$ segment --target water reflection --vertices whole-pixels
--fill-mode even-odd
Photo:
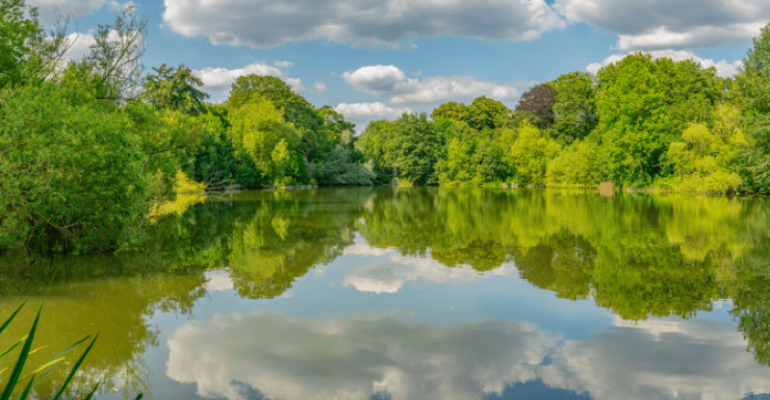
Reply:
[[[257,313],[248,315],[218,315],[209,323],[191,323],[179,329],[168,342],[171,350],[167,375],[180,382],[196,383],[199,396],[210,398],[244,399],[240,390],[240,385],[247,384],[268,398],[297,399],[367,399],[373,396],[386,394],[393,399],[431,398],[436,399],[458,399],[477,398],[483,392],[500,392],[506,383],[527,381],[536,378],[536,368],[559,341],[559,336],[538,330],[535,324],[494,321],[443,326],[405,323],[396,318],[365,320],[338,319],[322,320],[269,313]],[[227,340],[216,340],[226,334]]]
[[[742,398],[746,392],[770,392],[770,244],[770,201],[760,199],[667,195],[628,195],[606,198],[593,193],[525,190],[386,188],[369,189],[249,192],[193,206],[183,215],[170,216],[153,227],[151,246],[136,254],[48,260],[0,255],[0,319],[25,299],[46,302],[43,325],[52,327],[38,339],[51,347],[39,353],[41,361],[89,333],[103,333],[71,395],[102,378],[124,395],[153,389],[149,376],[164,375],[176,382],[194,384],[199,396],[210,398],[388,398],[515,398],[538,384],[566,398]],[[437,323],[428,304],[434,294],[417,295],[421,285],[460,303],[486,302],[483,307],[515,309],[538,293],[553,299],[532,317],[501,318],[502,313],[466,309],[464,316]],[[578,341],[546,316],[581,301],[611,316],[610,328],[592,321],[596,333]],[[228,309],[218,292],[243,303],[240,314],[227,310],[208,320],[193,311],[203,303]],[[360,310],[377,306],[379,311],[411,306],[419,317],[361,317]],[[189,319],[180,329],[157,327],[152,320],[167,313]],[[167,347],[170,352],[160,371],[145,364],[146,354]],[[2,338],[0,347],[24,335],[32,319],[29,315]],[[724,321],[700,318],[720,299],[727,299]],[[312,305],[329,308],[328,318],[297,312]],[[261,311],[283,299],[299,306]],[[51,387],[39,387],[38,397],[45,398]]]
[[[259,312],[251,314],[218,315],[206,323],[189,323],[177,331],[169,341],[168,376],[176,381],[196,384],[198,396],[209,398],[244,399],[242,387],[247,385],[267,398],[296,399],[365,399],[384,394],[393,399],[429,398],[434,399],[456,399],[510,396],[517,384],[538,380],[551,389],[562,389],[562,399],[588,393],[592,399],[740,398],[748,387],[756,391],[770,391],[767,370],[756,364],[744,350],[745,342],[730,324],[714,321],[655,319],[636,324],[618,320],[618,325],[584,341],[564,340],[557,334],[541,330],[533,323],[492,321],[443,326],[421,323],[408,323],[390,317],[367,320],[334,319],[326,320]]]

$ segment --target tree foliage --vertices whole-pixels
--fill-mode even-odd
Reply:
[[[33,249],[46,252],[50,250],[82,252],[123,248],[136,242],[140,235],[138,230],[149,206],[148,180],[142,172],[143,156],[132,131],[130,119],[119,113],[103,114],[98,108],[72,104],[63,98],[55,86],[46,85],[1,91],[0,99],[0,183],[0,247]]]
[[[554,112],[553,108],[557,100],[556,98],[557,90],[548,84],[544,83],[533,87],[523,94],[519,103],[516,107],[516,111],[523,111],[530,112],[536,116],[540,123],[539,128],[546,129],[550,128],[554,121]]]

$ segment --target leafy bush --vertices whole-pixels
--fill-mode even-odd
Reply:
[[[546,181],[547,186],[552,187],[595,187],[601,181],[598,158],[599,150],[597,145],[587,140],[578,141],[568,147],[547,164]]]
[[[527,122],[523,122],[519,130],[519,134],[512,147],[511,151],[516,169],[526,183],[530,183],[536,185],[543,185],[545,181],[547,163],[558,155],[560,150],[560,146],[541,131]]]
[[[0,248],[26,248],[44,251],[70,251],[78,253],[94,250],[113,250],[127,247],[142,237],[140,228],[149,208],[148,182],[142,168],[144,160],[130,129],[130,122],[122,113],[100,112],[99,107],[88,104],[72,104],[64,99],[59,89],[52,85],[44,84],[0,91]]]
[[[656,185],[665,189],[677,191],[712,193],[723,193],[735,190],[742,182],[741,177],[729,168],[737,153],[736,148],[742,144],[735,140],[744,137],[738,132],[737,134],[722,136],[714,134],[704,124],[693,124],[686,129],[682,135],[683,142],[675,142],[671,144],[667,153],[668,162],[673,166],[674,176],[660,179]]]
[[[319,185],[324,186],[372,186],[377,176],[364,164],[351,162],[351,151],[342,146],[337,146],[332,151],[329,157],[320,167],[312,163],[308,164],[308,168]]]

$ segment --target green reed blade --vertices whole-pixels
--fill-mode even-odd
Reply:
[[[26,399],[28,396],[32,386],[32,383],[34,379],[34,375],[33,375],[29,383],[19,397],[20,400],[26,400]]]
[[[16,310],[3,324],[0,328],[0,332],[1,334],[10,323],[21,309],[26,303],[26,301],[25,300]]]
[[[52,360],[61,356],[72,350],[91,337],[91,335],[88,335],[74,344],[69,347],[61,352],[53,356],[51,359]]]
[[[18,359],[6,386],[6,387],[0,396],[0,400],[7,400],[10,398],[11,394],[17,383],[24,365],[27,359],[39,320],[42,309],[42,305],[38,312],[29,334],[28,339],[24,344]]]
[[[0,358],[1,358],[6,355],[14,349],[27,338],[27,335],[24,336],[24,337],[15,343],[13,344],[8,348],[1,354],[0,353]]]
[[[96,391],[97,390],[101,383],[101,381],[94,386],[94,387],[90,393],[86,396],[84,400],[91,400]]]
[[[99,335],[97,334],[96,336],[75,364],[72,370],[65,380],[62,386],[56,394],[51,400],[57,400],[63,393],[66,387],[69,383],[85,358],[92,348]],[[0,398],[0,400],[6,400],[1,398]]]
[[[40,371],[52,365],[55,369],[55,366],[65,359],[65,357],[60,357],[60,358],[53,360],[50,361],[40,366],[33,371],[28,373],[20,378],[19,381],[24,380],[27,376],[38,373]]]

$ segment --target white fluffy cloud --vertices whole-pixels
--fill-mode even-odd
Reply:
[[[175,31],[187,37],[207,36],[213,44],[248,45],[253,47],[276,46],[288,42],[324,38],[341,42],[352,42],[364,46],[395,43],[414,35],[429,37],[444,35],[493,39],[529,40],[538,38],[543,32],[566,27],[566,22],[543,0],[482,0],[474,2],[454,0],[371,0],[356,1],[336,0],[284,0],[279,2],[268,0],[223,0],[214,2],[209,0],[165,0],[164,21]]]
[[[584,22],[603,28],[620,36],[616,46],[619,50],[714,47],[757,36],[760,28],[770,20],[770,2],[763,0],[734,0],[730,1],[718,0],[650,0],[646,1],[630,0],[557,0],[555,8],[566,17],[569,22]]]
[[[315,81],[313,84],[314,89],[320,93],[320,92],[324,92],[326,89],[326,85],[324,82],[320,81]]]
[[[715,67],[718,76],[723,77],[732,77],[737,73],[737,69],[743,64],[741,60],[730,63],[725,60],[716,62],[711,59],[704,59],[698,56],[694,53],[690,51],[666,49],[668,50],[658,50],[649,52],[653,59],[662,58],[669,58],[676,62],[690,59],[700,64],[705,68]],[[608,57],[600,63],[591,63],[586,67],[586,71],[595,74],[603,67],[621,60],[627,55],[625,54],[615,54]]]
[[[427,77],[421,80],[408,78],[405,73],[395,66],[374,65],[362,67],[352,72],[343,73],[343,78],[357,90],[375,96],[389,96],[392,103],[399,104],[433,103],[461,98],[471,99],[483,95],[500,101],[512,99],[517,97],[521,94],[516,88],[510,85],[503,85],[485,81],[480,81],[468,76]]]
[[[302,93],[306,90],[299,78],[292,78],[288,76],[287,72],[277,67],[261,62],[247,65],[243,68],[231,69],[221,68],[205,68],[201,70],[193,70],[193,74],[203,81],[203,85],[202,90],[212,94],[212,99],[217,100],[217,98],[228,92],[235,79],[241,76],[252,74],[269,76],[273,76],[281,79],[291,86],[294,91],[298,93]],[[286,66],[285,62],[276,62],[276,64],[282,63]]]
[[[64,53],[64,59],[68,61],[77,60],[81,59],[90,53],[90,46],[97,42],[92,34],[71,33],[66,37],[70,45],[69,49]],[[117,32],[115,32],[115,38],[117,38]]]
[[[396,119],[404,113],[411,113],[412,111],[408,108],[394,108],[380,102],[375,102],[373,103],[355,103],[351,104],[345,103],[341,103],[335,107],[335,111],[341,114],[347,119],[357,121],[377,119]]]

